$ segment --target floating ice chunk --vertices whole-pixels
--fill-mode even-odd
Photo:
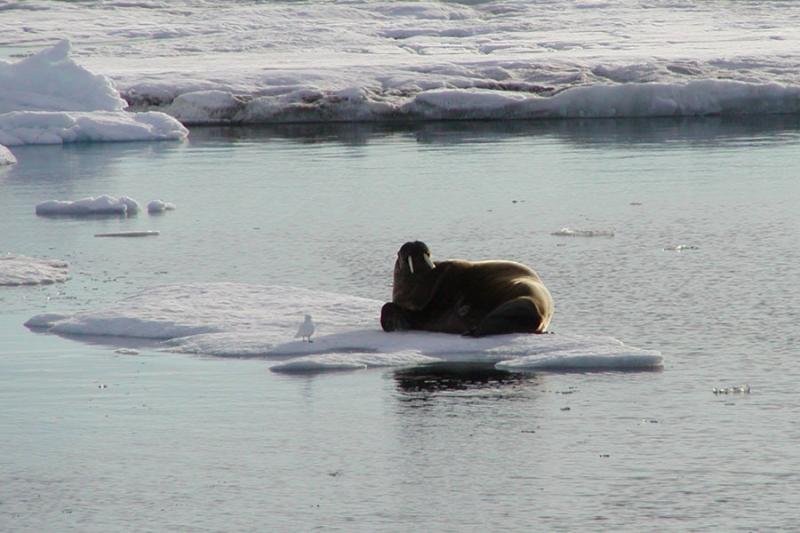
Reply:
[[[751,394],[751,388],[749,384],[741,384],[743,385],[729,387],[719,388],[713,388],[712,390],[713,394],[717,395],[724,394]]]
[[[614,237],[615,233],[611,230],[583,230],[573,229],[566,227],[564,227],[550,234],[556,236],[583,237]]]
[[[173,203],[167,202],[160,200],[153,200],[147,204],[147,208],[148,212],[153,214],[162,213],[168,210],[175,210],[177,206]]]
[[[69,41],[62,41],[54,46],[15,63],[0,62],[0,143],[8,146],[28,144],[56,144],[65,142],[163,140],[185,138],[188,132],[176,119],[160,112],[130,113],[123,110],[127,105],[107,77],[93,74],[69,58],[70,46]]]
[[[65,282],[68,278],[68,263],[58,260],[33,258],[24,256],[6,255],[0,257],[0,286],[51,284],[57,282]]]
[[[699,247],[692,245],[672,245],[674,246],[669,246],[664,248],[665,251],[678,251],[693,250],[697,250],[700,248]]]
[[[4,145],[0,144],[0,167],[7,165],[15,164],[17,162],[16,158],[10,150]]]
[[[156,236],[161,235],[159,231],[147,230],[149,231],[129,231],[119,232],[99,233],[93,236],[103,238],[108,237],[115,237],[132,238],[141,237]]]
[[[439,361],[494,363],[506,362],[515,369],[529,370],[546,357],[560,357],[569,368],[638,370],[659,366],[662,357],[656,352],[638,350],[610,337],[570,335],[535,335],[517,334],[472,338],[440,333],[418,332],[383,332],[377,321],[383,302],[331,293],[287,287],[223,283],[194,283],[159,287],[147,290],[122,301],[110,308],[83,312],[58,320],[47,321],[50,332],[73,335],[100,335],[163,339],[165,349],[189,353],[201,353],[222,356],[279,358],[285,360],[273,368],[277,371],[296,371],[407,365]],[[297,316],[306,310],[312,311],[315,321],[327,335],[315,337],[313,344],[297,340],[286,342],[297,330]],[[594,359],[581,362],[576,356]]]
[[[123,196],[118,198],[107,195],[96,197],[89,197],[74,201],[66,201],[52,200],[40,203],[36,207],[36,214],[42,216],[80,216],[103,215],[134,215],[139,211],[140,207],[136,201],[128,197]]]

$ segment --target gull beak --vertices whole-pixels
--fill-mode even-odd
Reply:
[[[408,256],[407,258],[408,264],[411,274],[414,274],[414,270],[413,261],[411,256]]]

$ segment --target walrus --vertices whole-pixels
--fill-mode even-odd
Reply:
[[[471,336],[481,336],[510,333],[545,333],[552,317],[554,308],[552,296],[535,271],[520,263],[500,260],[477,261],[451,260],[433,262],[428,246],[420,241],[406,242],[398,252],[394,268],[392,301],[385,304],[381,311],[381,325],[384,331],[413,330],[453,333]]]

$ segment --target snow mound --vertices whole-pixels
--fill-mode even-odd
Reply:
[[[116,90],[110,79],[102,75],[93,74],[70,59],[71,43],[65,40],[53,46],[15,63],[0,62],[0,114],[15,111],[122,111],[127,105]]]
[[[43,284],[51,284],[57,282],[65,282],[68,278],[68,263],[58,260],[33,258],[19,255],[0,256],[0,286],[36,285]]]
[[[291,287],[252,285],[236,283],[191,283],[152,288],[124,300],[110,308],[78,313],[70,316],[33,317],[25,324],[30,327],[45,328],[54,333],[79,336],[112,336],[162,340],[165,350],[233,357],[261,357],[281,360],[271,367],[275,371],[294,372],[351,369],[384,366],[401,366],[442,361],[502,363],[516,371],[557,369],[557,365],[542,368],[542,358],[584,358],[565,363],[575,367],[582,360],[584,369],[635,370],[659,368],[663,362],[660,353],[630,347],[613,338],[571,335],[503,335],[480,338],[425,332],[383,332],[378,323],[381,301]],[[318,332],[312,343],[294,340],[294,334],[305,313],[312,314]]]
[[[99,141],[128,141],[182,139],[189,133],[177,120],[161,112],[130,113],[123,110],[127,106],[108,77],[91,73],[70,58],[70,42],[62,41],[54,46],[15,63],[0,61],[0,143],[8,146],[30,144],[54,144],[66,142]]]
[[[35,209],[37,215],[44,216],[83,216],[106,215],[135,215],[140,209],[139,203],[128,197],[123,196],[119,198],[107,195],[102,195],[98,197],[89,197],[73,201],[50,200],[38,204]]]

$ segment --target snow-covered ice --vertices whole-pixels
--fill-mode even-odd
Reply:
[[[176,205],[173,203],[160,200],[153,200],[147,204],[147,209],[149,213],[162,213],[166,211],[176,209]]]
[[[33,258],[20,255],[12,255],[0,255],[0,286],[36,285],[63,282],[68,279],[68,263],[58,260]]]
[[[345,2],[211,2],[195,0],[75,3],[31,0],[19,5],[11,2],[0,22],[0,32],[19,54],[39,49],[63,39],[72,41],[77,63],[102,76],[77,82],[68,68],[46,79],[86,88],[106,105],[121,109],[115,87],[134,109],[165,111],[186,124],[211,123],[425,119],[662,116],[729,114],[793,113],[800,111],[800,4],[677,0],[629,2],[586,2],[582,0],[505,0],[501,2],[395,2],[387,0],[356,0]],[[69,98],[64,91],[25,98],[26,86],[40,91],[38,82],[15,89],[11,109]],[[64,60],[68,46],[62,43],[27,60],[39,64]],[[15,65],[3,64],[1,72]]]
[[[120,215],[124,216],[137,214],[140,209],[138,202],[126,196],[118,197],[107,195],[102,195],[97,197],[88,197],[73,201],[61,200],[50,200],[37,204],[35,210],[36,214],[42,216],[84,216],[107,215]]]
[[[536,370],[637,370],[659,368],[663,359],[658,352],[630,347],[611,337],[568,335],[505,335],[477,338],[426,332],[382,332],[378,320],[382,301],[297,288],[229,283],[191,283],[151,288],[107,308],[68,315],[37,315],[26,322],[27,326],[65,335],[127,337],[161,340],[166,350],[234,357],[263,357],[276,362],[271,368],[276,371],[316,371],[416,364],[440,361],[499,363],[515,371]],[[311,343],[293,339],[305,311],[313,314],[318,334]]]
[[[66,142],[99,141],[129,141],[183,139],[189,133],[177,120],[161,112],[132,113],[125,111],[127,104],[120,96],[112,81],[104,75],[92,73],[70,58],[70,42],[62,41],[18,62],[0,61],[0,143],[9,146],[28,144],[56,144]],[[5,15],[3,21],[15,18]]]

